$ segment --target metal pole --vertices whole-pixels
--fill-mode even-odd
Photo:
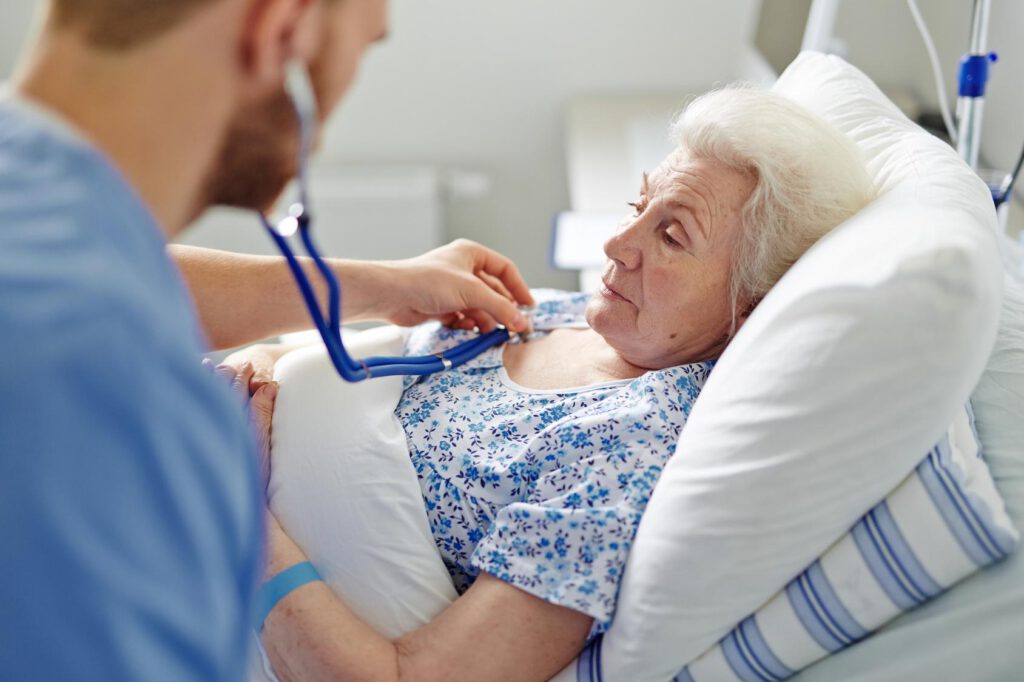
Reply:
[[[971,34],[970,50],[972,54],[980,55],[984,55],[988,39],[988,29],[990,10],[990,0],[974,0],[974,5],[972,21]]]
[[[812,50],[826,53],[830,53],[834,44],[834,33],[839,4],[840,0],[813,0],[809,13],[802,42],[801,51]]]
[[[985,86],[988,76],[988,61],[995,58],[986,53],[986,49],[990,11],[990,0],[974,0],[971,27],[970,50],[961,62],[958,110],[960,114],[957,151],[960,155],[973,169],[977,169],[981,138]]]

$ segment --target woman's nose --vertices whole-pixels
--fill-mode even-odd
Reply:
[[[641,260],[641,252],[637,242],[639,220],[633,219],[622,227],[619,231],[604,243],[604,251],[607,257],[623,268],[632,269],[638,266]]]

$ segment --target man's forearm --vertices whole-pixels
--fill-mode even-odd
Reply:
[[[280,334],[310,328],[313,324],[286,262],[282,257],[248,255],[181,245],[171,245],[168,252],[179,268],[192,294],[200,320],[214,349],[230,348]],[[377,264],[370,262],[343,261],[332,259],[328,262],[344,284],[343,317],[347,322],[378,318],[381,311],[373,311],[373,303],[383,280]],[[326,286],[311,260],[300,259],[319,299],[326,301]]]

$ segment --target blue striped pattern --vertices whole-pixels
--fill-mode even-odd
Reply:
[[[930,577],[913,553],[891,516],[887,503],[883,501],[856,524],[852,532],[862,556],[879,584],[896,605],[903,610],[909,610],[941,592],[942,588]]]
[[[673,682],[695,682],[695,681],[690,673],[688,668],[684,668],[674,679],[673,677]]]
[[[1014,544],[1013,539],[990,529],[991,523],[983,517],[970,501],[959,483],[947,469],[950,453],[948,441],[939,444],[917,468],[917,473],[934,504],[958,542],[975,564],[983,566],[1005,557],[1012,551]]]
[[[809,569],[795,579],[787,586],[786,591],[789,602],[804,628],[822,648],[830,652],[838,651],[866,636],[867,632],[849,613],[839,599],[821,567],[820,561],[816,560]]]
[[[723,640],[722,646],[726,661],[739,678],[745,682],[775,682],[791,676],[794,672],[778,660],[765,641],[757,625],[755,616],[749,616]]]
[[[675,682],[706,682],[713,680],[752,682],[779,682],[822,657],[856,643],[903,610],[909,610],[938,595],[957,581],[941,584],[928,572],[927,566],[949,566],[941,547],[951,546],[933,541],[945,532],[961,546],[977,570],[1007,556],[1016,546],[1017,534],[1001,510],[1001,500],[993,499],[992,486],[978,485],[969,490],[980,472],[965,476],[963,466],[957,466],[948,435],[929,452],[914,473],[937,512],[918,519],[935,519],[931,526],[916,525],[914,543],[908,541],[906,528],[900,528],[888,500],[901,500],[900,510],[912,501],[922,500],[920,496],[900,497],[909,489],[902,485],[858,521],[840,543],[848,550],[855,548],[871,577],[855,565],[847,566],[832,559],[829,568],[847,576],[834,585],[819,558],[773,599],[770,626],[759,613],[769,613],[765,609],[745,619],[717,644],[720,655],[713,655],[714,649],[683,669],[675,678]],[[781,642],[790,631],[801,630],[820,647],[820,653],[807,652],[807,660],[785,661],[767,644],[762,627],[774,627],[773,637]],[[889,600],[865,609],[865,599],[878,592],[857,593],[864,579],[875,582]],[[871,613],[878,622],[860,623],[846,604],[858,606],[857,614]],[[922,557],[915,554],[913,547],[921,548]],[[601,679],[579,677],[580,682]]]
[[[601,651],[603,639],[603,635],[598,635],[586,646],[577,659],[577,682],[601,682],[603,678],[601,668]]]

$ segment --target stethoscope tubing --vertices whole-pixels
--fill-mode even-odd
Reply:
[[[332,362],[341,377],[352,383],[375,377],[402,375],[420,376],[448,370],[461,365],[511,338],[510,333],[502,327],[435,355],[410,357],[394,357],[380,356],[354,360],[345,349],[341,333],[342,292],[340,282],[321,257],[312,239],[308,197],[308,155],[317,118],[316,98],[306,68],[296,60],[286,67],[286,91],[292,100],[299,124],[298,177],[298,202],[290,208],[287,229],[276,229],[262,212],[260,218],[265,228],[285,258]],[[309,279],[285,238],[296,232],[327,286],[328,294],[326,321]]]
[[[336,277],[323,260],[314,244],[310,233],[308,216],[302,215],[297,217],[300,239],[328,288],[328,320],[325,320],[311,284],[286,239],[261,215],[264,226],[284,256],[311,316],[324,342],[332,363],[345,381],[356,382],[375,377],[403,375],[422,376],[456,368],[477,357],[484,352],[509,340],[510,333],[501,327],[455,346],[439,354],[426,356],[377,356],[356,360],[351,358],[344,346],[340,330],[341,288]]]

